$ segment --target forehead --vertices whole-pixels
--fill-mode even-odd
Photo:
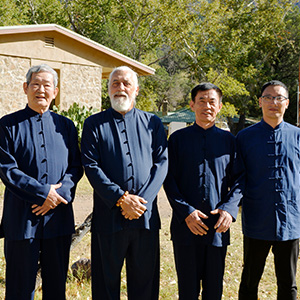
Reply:
[[[286,92],[285,88],[279,85],[271,85],[269,86],[264,90],[262,95],[280,95],[287,96],[287,92]]]
[[[117,70],[119,71],[114,72],[111,78],[111,82],[118,81],[123,81],[132,82],[134,81],[133,77],[133,73],[129,71]]]
[[[31,80],[35,80],[48,81],[53,82],[54,80],[54,78],[52,74],[48,72],[39,72],[37,73],[33,73],[31,79]]]
[[[210,99],[215,99],[219,100],[219,96],[217,92],[213,89],[208,90],[202,91],[201,90],[197,92],[195,99],[205,98]]]

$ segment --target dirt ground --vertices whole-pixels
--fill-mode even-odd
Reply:
[[[88,215],[92,212],[93,202],[92,194],[88,195],[84,195],[86,196],[81,195],[76,197],[73,204],[75,217],[75,224],[77,225],[83,223],[83,222]],[[161,218],[171,218],[171,208],[164,191],[162,187],[158,195],[158,201],[159,211]]]

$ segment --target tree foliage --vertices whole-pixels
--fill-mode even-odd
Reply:
[[[140,79],[140,94],[137,101],[137,107],[149,110],[161,110],[164,103],[167,103],[170,110],[185,106],[189,101],[189,93],[192,87],[202,81],[211,81],[220,86],[224,93],[224,100],[234,106],[244,120],[246,115],[258,116],[260,112],[257,103],[260,87],[265,81],[276,78],[286,83],[291,91],[290,108],[286,117],[295,124],[296,98],[296,83],[298,76],[300,37],[300,12],[295,0],[245,0],[179,0],[175,1],[149,0],[124,1],[116,0],[1,0],[0,13],[0,25],[55,23],[70,29],[156,69],[156,75]],[[110,105],[105,90],[103,96],[104,107]]]

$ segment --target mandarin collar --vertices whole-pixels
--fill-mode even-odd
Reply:
[[[270,131],[274,131],[277,130],[282,129],[285,123],[283,120],[279,125],[277,125],[274,129],[272,126],[265,122],[263,118],[262,117],[261,122],[262,126],[266,129]]]
[[[123,115],[115,110],[111,107],[112,108],[108,108],[110,109],[112,114],[114,118],[119,119],[127,119],[132,117],[136,109],[135,107],[134,107],[124,115]]]
[[[193,127],[198,131],[199,131],[203,133],[209,133],[215,130],[216,127],[215,124],[212,126],[206,129],[205,129],[200,126],[195,122],[194,121]]]
[[[46,118],[50,116],[50,111],[49,109],[41,115],[37,112],[31,109],[28,105],[28,103],[25,108],[25,112],[31,117],[42,118]]]

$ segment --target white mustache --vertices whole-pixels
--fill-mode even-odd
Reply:
[[[115,96],[123,96],[127,97],[128,95],[124,92],[117,92],[113,94],[113,98]]]

